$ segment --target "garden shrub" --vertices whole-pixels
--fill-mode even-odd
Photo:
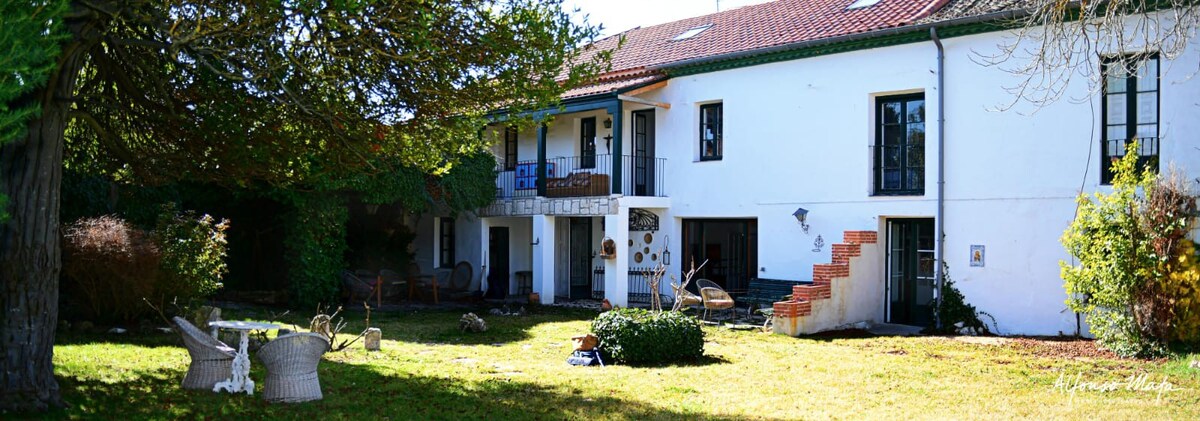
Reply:
[[[1137,172],[1135,145],[1131,145],[1124,159],[1114,163],[1114,179],[1111,193],[1097,193],[1092,197],[1080,195],[1078,214],[1062,237],[1062,244],[1078,263],[1060,262],[1070,309],[1086,315],[1090,328],[1104,347],[1124,356],[1151,356],[1161,354],[1172,342],[1195,343],[1200,336],[1200,269],[1194,254],[1194,246],[1187,235],[1193,224],[1197,203],[1180,176],[1161,177],[1150,172]]]
[[[64,232],[64,259],[63,274],[67,280],[66,291],[79,306],[75,310],[82,316],[97,321],[132,321],[152,311],[144,299],[161,308],[169,302],[185,305],[191,301],[211,294],[221,287],[220,280],[226,270],[224,260],[226,253],[225,231],[228,221],[217,221],[207,215],[197,216],[191,212],[178,213],[172,204],[164,207],[155,231],[142,230],[115,216],[83,218],[67,226]]]
[[[287,269],[292,306],[298,308],[315,308],[319,305],[335,302],[340,289],[339,272],[346,268],[344,256],[347,248],[346,237],[346,223],[349,216],[344,199],[335,194],[318,192],[309,193],[287,192],[293,207],[286,215],[287,230],[285,236]]]
[[[193,211],[178,212],[173,204],[166,204],[160,213],[154,235],[160,254],[160,268],[167,279],[159,283],[158,296],[167,298],[176,297],[186,300],[210,295],[223,286],[221,282],[222,277],[227,271],[226,261],[227,245],[225,232],[228,227],[228,220],[217,221],[208,214],[197,216]]]
[[[136,319],[150,310],[141,300],[153,296],[159,273],[160,253],[150,234],[131,226],[125,221],[113,215],[81,219],[66,226],[63,245],[64,257],[63,274],[68,281],[64,292],[72,297],[75,305],[70,307],[81,315],[90,319],[104,321]]]
[[[696,319],[678,312],[669,311],[653,312],[642,309],[623,308],[609,311],[602,314],[593,321],[592,329],[600,341],[600,345],[607,356],[616,361],[630,363],[644,363],[667,362],[699,358],[703,355],[704,341],[704,332]]]

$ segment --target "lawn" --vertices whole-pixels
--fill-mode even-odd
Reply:
[[[587,331],[594,312],[546,308],[524,316],[484,316],[491,329],[482,334],[461,333],[456,326],[461,311],[428,311],[373,315],[373,324],[384,330],[383,352],[366,352],[359,346],[326,356],[319,373],[326,399],[298,405],[267,404],[257,397],[185,391],[178,387],[189,359],[173,334],[151,333],[118,335],[61,333],[53,356],[67,408],[43,415],[48,418],[157,419],[239,417],[293,419],[565,419],[695,419],[954,418],[1033,418],[1200,419],[1200,369],[1188,367],[1196,355],[1160,361],[1123,360],[1095,353],[1074,357],[1069,349],[1088,348],[1091,344],[1027,341],[980,343],[945,337],[860,337],[853,335],[801,338],[707,327],[706,358],[695,363],[661,366],[574,367],[565,363],[572,335]],[[1126,390],[1125,379],[1145,373],[1155,383],[1166,377],[1175,390],[1164,392]],[[1077,379],[1103,388],[1107,382],[1122,382],[1111,391],[1079,389],[1072,395],[1067,389]],[[349,314],[347,331],[361,329],[360,314]],[[234,316],[262,319],[266,312],[242,311]],[[251,378],[262,379],[261,365],[255,365]]]

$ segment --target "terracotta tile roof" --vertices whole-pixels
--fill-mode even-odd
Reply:
[[[613,92],[623,89],[656,82],[665,79],[666,76],[659,74],[651,74],[647,75],[643,74],[642,76],[629,78],[613,79],[608,79],[594,84],[578,87],[567,91],[561,95],[562,99],[574,98],[597,94]]]
[[[625,44],[613,54],[612,73],[629,73],[686,60],[739,52],[907,25],[930,15],[948,0],[881,0],[868,8],[846,9],[855,0],[779,0],[774,2],[743,7],[726,11],[643,28],[637,28],[597,41],[594,46],[604,50],[616,48],[621,37],[626,39]],[[687,31],[704,25],[713,25],[693,37],[681,40],[672,39]]]
[[[921,19],[916,23],[931,23],[967,17],[984,15],[999,12],[1025,10],[1034,8],[1044,0],[950,0],[933,14]]]

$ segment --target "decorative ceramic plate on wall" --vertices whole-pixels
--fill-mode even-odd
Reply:
[[[649,244],[653,242],[653,236],[651,233],[647,233],[644,235],[644,239],[645,243]]]
[[[641,263],[643,260],[643,255],[641,252],[637,252],[634,256],[634,259],[636,263]]]

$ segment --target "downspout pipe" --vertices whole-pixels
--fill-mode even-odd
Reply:
[[[938,153],[937,164],[937,186],[935,228],[936,241],[935,246],[935,303],[939,316],[943,298],[942,289],[944,281],[943,268],[945,240],[944,221],[944,206],[945,202],[944,191],[945,182],[944,157],[944,114],[945,60],[943,44],[938,36],[936,26],[930,26],[930,37],[937,49],[937,149]],[[935,317],[936,328],[942,329],[942,321],[940,317]]]

